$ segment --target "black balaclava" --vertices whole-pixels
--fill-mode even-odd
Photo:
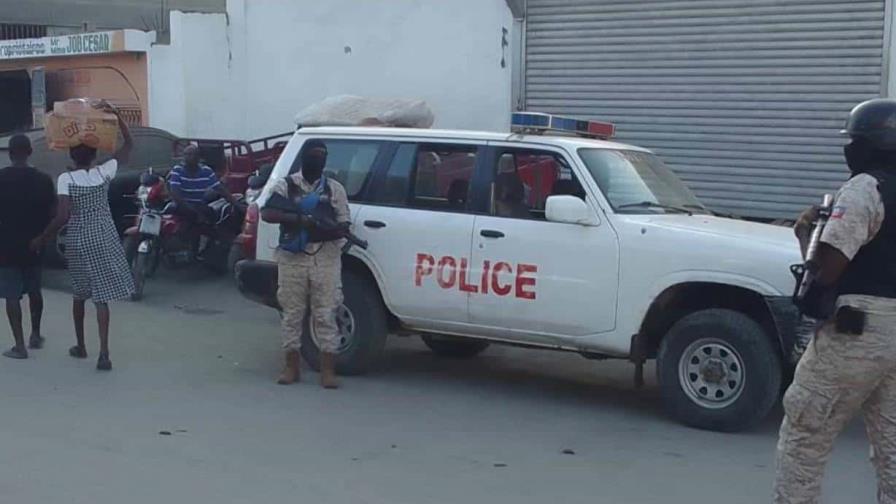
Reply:
[[[851,172],[856,175],[870,171],[881,170],[890,170],[896,168],[896,151],[882,150],[875,147],[867,140],[861,137],[853,137],[851,141],[844,147],[844,156]]]
[[[301,157],[302,163],[302,175],[305,180],[309,182],[315,182],[320,179],[327,162],[327,149],[323,142],[312,140],[307,143],[303,148]]]

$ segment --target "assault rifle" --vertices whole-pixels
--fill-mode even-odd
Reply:
[[[820,268],[818,255],[823,231],[832,213],[834,200],[832,195],[826,194],[818,211],[807,249],[804,263],[791,266],[791,271],[797,281],[792,300],[799,310],[801,315],[796,337],[794,356],[797,360],[807,346],[820,322],[831,318],[834,314],[836,298],[836,287],[823,286],[818,283]]]
[[[332,233],[335,237],[346,239],[346,243],[342,250],[346,252],[353,245],[365,250],[368,248],[368,242],[358,237],[351,232],[346,224],[341,224],[328,217],[322,216],[315,211],[319,204],[329,204],[329,196],[321,195],[317,198],[304,198],[298,205],[286,197],[278,193],[272,193],[263,207],[296,215],[300,215],[302,219],[318,229],[327,233]],[[299,253],[304,251],[309,242],[309,233],[307,229],[302,229],[293,240],[281,244],[281,248],[292,253]]]

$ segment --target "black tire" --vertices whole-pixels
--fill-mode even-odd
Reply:
[[[665,407],[671,416],[684,424],[701,429],[726,432],[733,432],[750,428],[765,418],[778,400],[783,372],[779,349],[759,323],[742,313],[723,309],[709,309],[690,314],[678,321],[668,332],[660,345],[657,362],[657,375]],[[701,387],[708,376],[712,385],[723,384],[713,393],[709,387]],[[699,364],[700,370],[709,370],[707,374],[693,372]],[[713,370],[724,370],[721,379]]]
[[[139,253],[139,249],[140,237],[135,235],[124,236],[122,244],[124,249],[126,258],[131,269],[135,286],[135,291],[131,298],[132,301],[138,301],[143,298],[145,283],[148,274],[152,267],[150,263],[151,259],[148,254],[143,254]]]
[[[460,359],[475,357],[489,347],[489,343],[485,341],[434,335],[423,335],[422,340],[435,354],[441,357],[456,358]]]
[[[354,319],[354,336],[351,344],[336,355],[336,369],[339,374],[346,375],[364,374],[372,369],[380,362],[388,334],[388,323],[386,309],[376,285],[362,277],[344,269],[342,275],[344,299],[343,305]],[[301,352],[306,362],[315,370],[319,370],[319,350],[312,337],[310,314],[306,320],[302,340]]]
[[[143,299],[144,295],[144,290],[148,271],[150,267],[149,262],[152,260],[148,254],[138,253],[132,267],[134,277],[135,291],[131,298],[132,301],[139,301]]]
[[[243,259],[243,250],[241,244],[237,243],[233,243],[230,249],[227,260],[227,272],[236,284],[236,265],[239,261]]]

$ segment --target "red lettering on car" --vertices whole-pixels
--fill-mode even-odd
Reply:
[[[536,293],[534,289],[536,281],[535,276],[527,276],[530,274],[537,274],[538,266],[526,264],[520,264],[517,266],[516,283],[516,297],[522,299],[532,300],[536,299]]]
[[[460,262],[459,283],[459,287],[460,291],[470,293],[477,293],[479,289],[475,284],[467,284],[468,266],[468,260],[465,258],[461,258]]]
[[[499,282],[499,275],[502,270],[508,273],[512,274],[513,271],[511,266],[505,262],[499,262],[495,264],[491,277],[492,281],[492,290],[496,295],[505,296],[509,294],[512,290],[512,284],[501,285]]]
[[[435,263],[434,257],[428,254],[418,253],[416,261],[415,284],[418,287],[422,285],[422,280],[424,276],[427,276],[432,274]],[[424,262],[428,263],[424,266]]]
[[[493,294],[497,296],[508,296],[512,294],[515,299],[536,300],[538,265],[520,264],[514,265],[505,261],[499,261],[494,263],[490,260],[483,260],[480,278],[475,282],[471,282],[472,269],[469,258],[456,258],[452,256],[442,256],[437,260],[432,254],[418,253],[416,257],[414,284],[418,287],[423,286],[424,278],[434,276],[436,284],[443,289],[454,289],[467,294]]]
[[[438,263],[438,269],[436,277],[439,286],[445,289],[453,288],[457,280],[457,262],[452,256],[443,256]],[[444,274],[447,270],[449,276],[446,280]]]

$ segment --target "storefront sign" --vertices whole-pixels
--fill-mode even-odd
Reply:
[[[120,31],[89,33],[33,39],[24,39],[0,41],[0,60],[5,60],[31,58],[98,54],[125,51],[124,32]]]

